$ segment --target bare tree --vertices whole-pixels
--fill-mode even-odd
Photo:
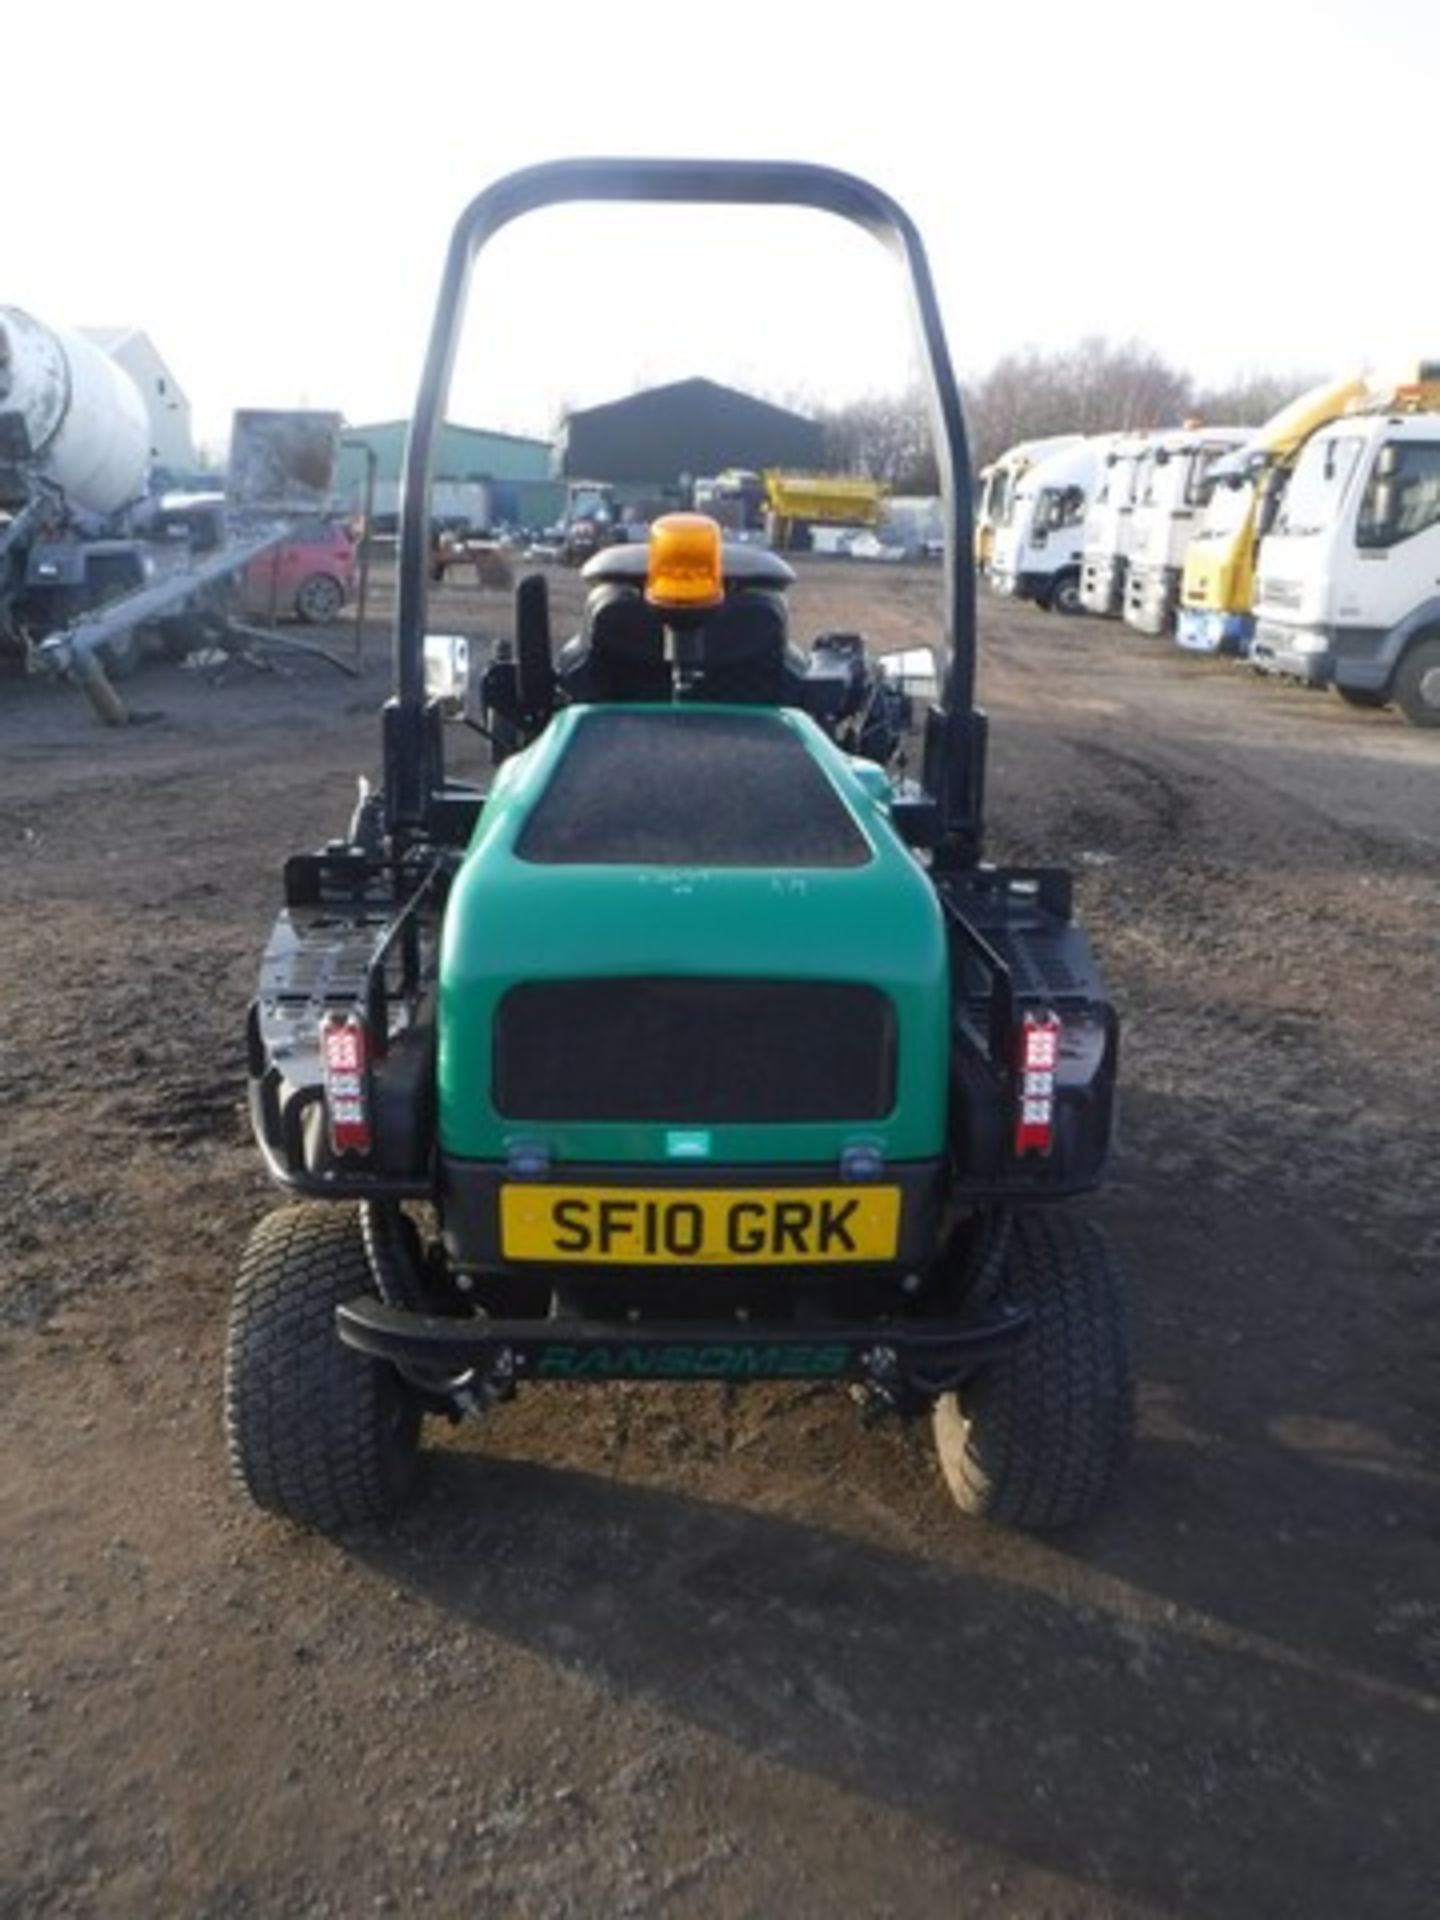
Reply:
[[[841,408],[819,410],[819,418],[824,428],[827,465],[833,470],[862,473],[880,481],[895,493],[934,493],[938,488],[938,476],[923,393],[916,386],[899,395],[872,395]]]
[[[1060,351],[1044,352],[1030,346],[1007,355],[965,383],[964,400],[972,460],[979,468],[1019,441],[1067,433],[1089,434],[1176,426],[1189,416],[1230,424],[1259,424],[1316,380],[1302,373],[1245,372],[1227,386],[1202,390],[1191,376],[1136,339],[1117,342],[1093,334]],[[827,407],[808,396],[791,393],[782,403],[821,422],[825,432],[826,465],[832,470],[865,473],[900,493],[937,491],[938,476],[924,395],[918,385],[901,394],[872,395],[839,407]]]
[[[1278,374],[1252,370],[1235,376],[1227,386],[1198,390],[1193,401],[1193,411],[1209,422],[1244,425],[1259,425],[1304,391],[1319,384],[1323,376],[1301,372]]]
[[[1137,341],[1113,344],[1099,336],[1088,336],[1069,349],[1046,355],[1033,348],[1005,356],[985,374],[969,383],[966,399],[974,459],[981,466],[1018,441],[1057,434],[1136,430],[1176,422],[1188,408],[1191,390],[1189,376]]]

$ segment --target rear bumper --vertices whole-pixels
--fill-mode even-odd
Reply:
[[[506,1392],[522,1382],[602,1383],[617,1379],[674,1381],[853,1380],[893,1393],[896,1388],[924,1395],[946,1390],[989,1357],[1018,1343],[1028,1333],[1029,1314],[997,1303],[950,1317],[867,1323],[818,1321],[801,1326],[765,1326],[733,1320],[623,1324],[583,1319],[465,1319],[431,1316],[386,1305],[365,1295],[336,1309],[337,1333],[346,1346],[399,1368],[431,1391]]]

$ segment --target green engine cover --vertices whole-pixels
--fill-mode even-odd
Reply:
[[[441,946],[438,1073],[440,1149],[449,1156],[495,1162],[522,1145],[539,1147],[555,1163],[740,1166],[825,1163],[869,1145],[890,1161],[935,1160],[945,1149],[950,1035],[949,968],[943,917],[930,879],[890,825],[884,774],[841,753],[806,714],[759,707],[604,705],[564,709],[534,745],[502,765],[449,898]],[[674,1013],[654,1057],[590,1063],[605,1078],[590,1109],[565,1084],[577,1029],[547,1028],[547,1007],[642,1007],[644,995],[703,1005],[706,982],[725,983],[731,1034],[753,1035],[754,1060],[701,1019],[695,1043],[717,1049],[728,1103],[720,1116],[708,1111]],[[883,1019],[886,1031],[884,1092],[838,1063],[841,1087],[862,1083],[871,1091],[836,1111],[792,1113],[766,1072],[793,1073],[797,1046],[806,1046],[805,1071],[849,1045],[848,1018],[819,1029],[831,1010],[855,1005]],[[787,1038],[776,1049],[762,1019],[745,1027],[746,982],[775,986],[770,1015]],[[688,1087],[669,1111],[666,1087]],[[744,1106],[745,1085],[758,1089],[753,1111]],[[515,1061],[516,1048],[551,1057]],[[792,1027],[787,1005],[808,1015]]]

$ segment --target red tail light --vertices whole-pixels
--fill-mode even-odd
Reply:
[[[1017,1155],[1036,1153],[1047,1156],[1053,1147],[1054,1123],[1055,1072],[1058,1065],[1062,1025],[1056,1014],[1024,1014],[1018,1031],[1016,1056],[1017,1086],[1014,1150]]]
[[[321,1025],[323,1078],[330,1143],[335,1154],[368,1154],[373,1144],[369,1105],[369,1053],[368,1034],[362,1017],[352,1014],[326,1016]]]

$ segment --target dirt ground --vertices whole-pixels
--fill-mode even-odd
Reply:
[[[1122,1137],[1097,1214],[1131,1273],[1143,1412],[1136,1458],[1114,1506],[1080,1536],[1041,1543],[965,1523],[948,1502],[923,1426],[863,1428],[845,1395],[811,1388],[533,1390],[476,1427],[433,1433],[424,1496],[393,1529],[331,1544],[254,1512],[227,1481],[219,1423],[221,1337],[232,1267],[247,1230],[272,1203],[243,1116],[242,1020],[286,855],[344,829],[358,771],[373,771],[387,663],[378,621],[359,682],[309,660],[280,673],[149,670],[127,691],[154,723],[108,733],[64,686],[0,685],[0,859],[6,973],[0,1020],[0,1915],[50,1915],[973,1915],[1414,1920],[1440,1910],[1440,1224],[1435,1171],[1440,1152],[1440,736],[1177,652],[1118,627],[984,605],[982,695],[992,714],[991,854],[1071,864],[1124,1021]],[[812,563],[803,620],[903,641],[935,575]],[[458,583],[440,595],[439,624],[482,629],[499,600]]]

